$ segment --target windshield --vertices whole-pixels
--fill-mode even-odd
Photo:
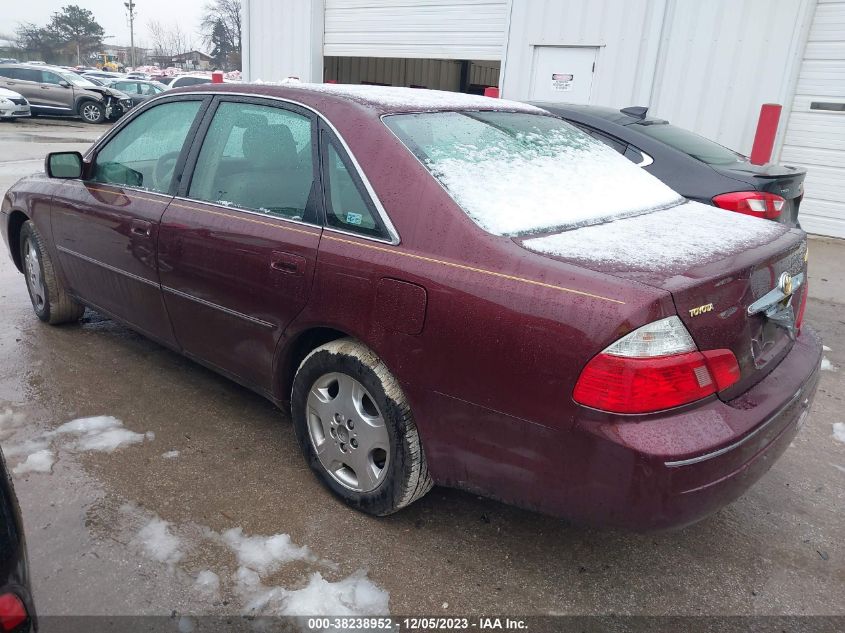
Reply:
[[[498,235],[523,235],[564,230],[679,204],[684,200],[676,192],[605,145],[557,118],[533,114],[506,112],[476,112],[464,111],[392,115],[384,118],[385,123],[445,187],[460,206],[483,229]]]
[[[746,157],[697,134],[670,124],[635,124],[638,131],[709,165],[728,165],[747,160]]]
[[[78,87],[85,88],[95,87],[95,84],[81,76],[73,73],[61,71],[56,71],[57,74],[63,79],[73,85]]]

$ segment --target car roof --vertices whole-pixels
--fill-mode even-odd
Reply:
[[[294,82],[276,83],[254,83],[206,84],[178,89],[169,93],[201,91],[244,93],[257,96],[278,97],[300,102],[317,109],[327,104],[352,105],[382,113],[434,111],[473,110],[523,112],[537,114],[547,114],[541,110],[531,105],[519,102],[454,92],[411,88],[344,84],[317,84]]]

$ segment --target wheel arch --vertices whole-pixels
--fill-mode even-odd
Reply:
[[[277,399],[289,408],[291,391],[296,371],[304,359],[315,349],[329,342],[343,338],[357,338],[350,334],[336,328],[324,326],[313,326],[302,330],[289,337],[278,355],[275,384],[277,391]]]
[[[22,227],[30,218],[22,211],[18,210],[14,210],[9,214],[8,227],[8,232],[9,248],[14,264],[19,271],[23,273],[23,265],[20,247],[20,238]]]

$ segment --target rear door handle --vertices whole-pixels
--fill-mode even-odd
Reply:
[[[130,232],[134,235],[142,237],[147,238],[151,237],[152,229],[152,223],[147,221],[141,220],[132,220],[131,225]]]
[[[303,257],[295,254],[284,252],[272,252],[270,267],[275,271],[287,274],[301,274],[305,271],[306,259]]]

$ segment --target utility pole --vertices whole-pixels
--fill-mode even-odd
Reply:
[[[127,0],[124,4],[128,12],[130,31],[130,58],[133,69],[136,67],[136,60],[134,44],[134,28],[135,8],[135,4],[134,0]]]

